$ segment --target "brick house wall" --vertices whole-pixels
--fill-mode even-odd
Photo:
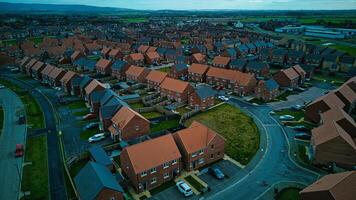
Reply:
[[[119,137],[124,140],[131,140],[140,137],[149,133],[150,131],[150,123],[143,119],[137,116],[136,116],[132,119],[131,119],[129,123],[121,130],[121,134]]]
[[[109,66],[105,68],[101,67],[96,67],[97,72],[104,75],[108,75],[111,74],[111,67]]]
[[[193,92],[190,96],[188,102],[189,106],[193,108],[197,108],[201,110],[204,110],[214,105],[214,97],[209,97],[203,100],[195,93],[197,92]]]
[[[273,89],[275,90],[269,91],[267,90],[264,85],[257,85],[255,89],[255,97],[259,99],[263,99],[265,101],[270,101],[274,99],[279,96],[280,93],[278,89]]]
[[[65,74],[67,72],[63,71],[57,76],[57,77],[53,79],[54,78],[49,77],[49,81],[50,85],[55,86],[61,86],[61,82],[60,81]]]
[[[188,96],[192,93],[193,89],[191,85],[187,85],[189,86],[181,93],[179,93],[165,89],[160,88],[160,90],[161,96],[165,96],[169,99],[173,99],[178,102],[188,101]]]
[[[206,82],[211,85],[223,86],[225,89],[234,90],[235,88],[234,82],[232,82],[229,80],[218,78],[210,76],[207,76],[206,78]]]
[[[206,74],[199,74],[190,72],[189,71],[188,76],[189,81],[199,82],[201,83],[205,82],[206,78]]]
[[[107,188],[104,188],[98,195],[95,199],[98,200],[112,200],[110,199],[119,200],[124,200],[124,197],[122,193],[117,191],[112,190]]]
[[[170,77],[175,79],[179,79],[183,77],[186,77],[188,74],[188,69],[182,70],[178,72],[179,71],[176,71],[174,67],[172,67],[168,75]]]
[[[273,76],[273,79],[282,87],[287,87],[296,88],[298,85],[298,78],[291,80],[289,80],[289,79],[284,73],[280,72]]]

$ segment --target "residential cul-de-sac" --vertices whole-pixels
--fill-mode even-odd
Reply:
[[[344,2],[345,7],[336,7],[335,3],[308,2],[310,8],[306,9],[298,2],[248,2],[240,5],[250,10],[235,9],[237,0],[194,4],[185,0],[178,2],[152,0],[149,5],[138,0],[137,4],[121,2],[128,10],[113,2],[90,3],[79,1],[68,5],[58,0],[58,4],[14,3],[1,3],[0,16],[0,148],[0,199],[117,200],[156,200],[177,199],[216,200],[239,199],[314,200],[318,199],[353,200],[355,195],[356,175],[356,62],[355,45],[356,31],[354,6]]]

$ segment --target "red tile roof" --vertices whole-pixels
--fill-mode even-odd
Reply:
[[[208,71],[209,67],[208,65],[193,63],[188,69],[188,71],[189,73],[202,74],[206,73]]]
[[[147,52],[146,54],[148,58],[152,60],[155,59],[159,59],[160,57],[158,53],[154,51],[152,52]]]
[[[144,57],[142,53],[135,53],[128,55],[130,56],[132,60],[136,61],[140,60],[144,60]]]
[[[212,63],[213,62],[214,64],[221,65],[228,65],[230,61],[230,58],[229,57],[217,56],[213,59]]]
[[[101,68],[105,69],[111,66],[111,61],[103,58],[101,58],[96,64],[95,66],[99,68]]]
[[[162,83],[161,82],[160,88],[179,93],[185,92],[183,91],[187,89],[186,88],[190,86],[189,82],[188,82],[166,77]]]
[[[140,76],[144,71],[145,69],[144,67],[140,67],[133,65],[131,65],[126,72],[126,75],[128,75],[136,77]]]
[[[146,121],[149,123],[149,121],[144,117],[140,114],[132,109],[128,107],[125,106],[123,107],[117,111],[115,115],[113,116],[111,120],[113,124],[117,125],[115,126],[121,129],[125,128],[126,124],[127,126],[131,120],[136,116],[137,116]]]
[[[156,70],[152,70],[147,76],[146,78],[148,82],[149,81],[155,82],[160,84],[167,76],[167,73]]]

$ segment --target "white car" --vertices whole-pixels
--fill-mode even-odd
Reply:
[[[0,85],[0,89],[6,88],[5,87],[5,86],[1,84]]]
[[[281,120],[293,120],[295,117],[291,115],[283,115],[278,118]]]
[[[98,133],[100,134],[96,134],[88,139],[88,142],[91,143],[100,141],[104,139],[105,139],[105,137],[104,133]]]
[[[187,183],[186,183],[182,180],[181,180],[177,182],[176,185],[179,191],[186,197],[193,195],[192,189],[189,187]]]

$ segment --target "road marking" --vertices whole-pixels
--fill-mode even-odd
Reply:
[[[283,183],[295,183],[300,184],[305,186],[305,184],[300,182],[294,181],[279,181],[273,184],[269,187],[262,193],[253,200],[257,200],[264,196],[270,189],[274,187],[278,184]]]

